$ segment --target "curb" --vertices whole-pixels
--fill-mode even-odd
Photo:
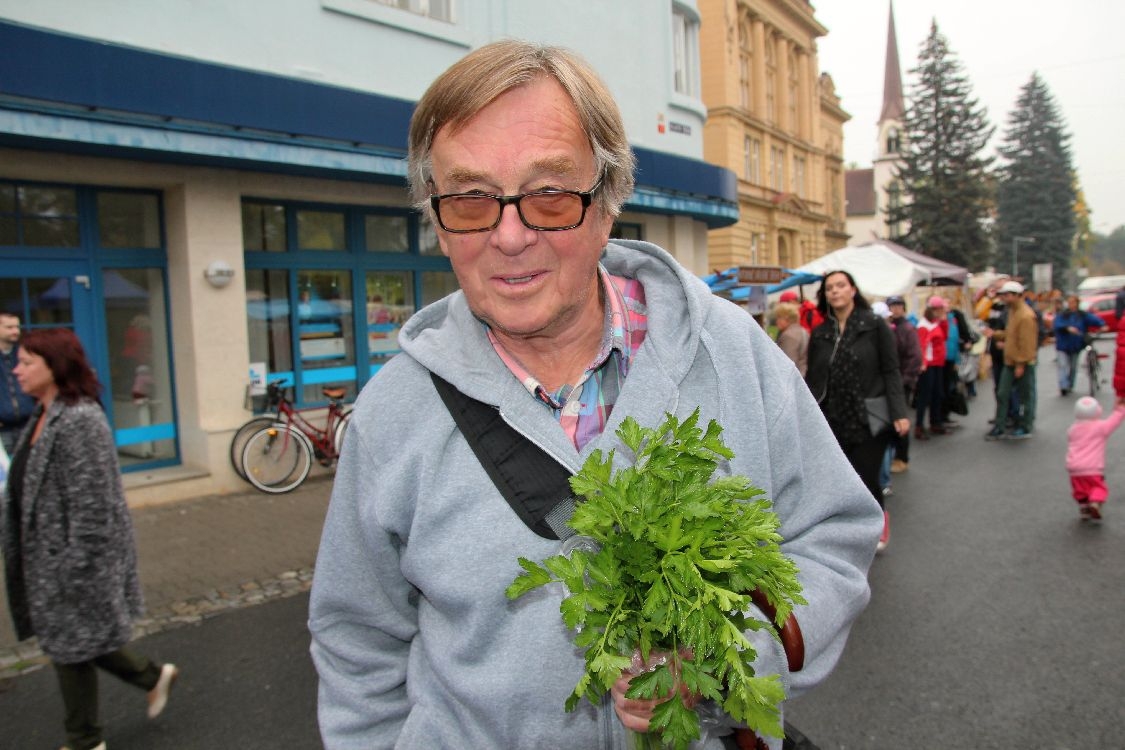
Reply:
[[[132,642],[143,637],[189,625],[198,624],[207,619],[231,610],[255,605],[307,592],[311,587],[314,572],[310,567],[284,572],[274,578],[248,581],[235,588],[213,589],[200,596],[174,603],[134,622]],[[13,647],[0,649],[0,680],[10,679],[34,672],[50,663],[50,659],[39,649],[36,640],[32,638]]]

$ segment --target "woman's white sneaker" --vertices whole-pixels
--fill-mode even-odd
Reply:
[[[147,713],[148,718],[153,719],[160,715],[166,706],[170,691],[179,674],[179,670],[174,664],[166,663],[161,668],[160,676],[156,685],[147,695],[148,706]]]

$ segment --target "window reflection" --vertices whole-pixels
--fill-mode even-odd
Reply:
[[[284,206],[243,202],[242,207],[242,223],[244,250],[251,251],[286,252],[286,223]]]
[[[392,272],[370,272],[366,274],[367,308],[366,312],[370,375],[399,351],[398,335],[402,325],[414,311],[413,274],[407,271]]]
[[[104,248],[157,248],[161,247],[160,236],[159,207],[157,196],[151,194],[123,193],[100,191],[97,195],[97,212],[100,246]]]
[[[460,289],[453,271],[429,271],[422,274],[422,307],[438,300]]]
[[[405,216],[366,215],[364,219],[365,231],[365,249],[370,252],[386,252],[403,253],[409,251],[408,230],[408,223]]]
[[[344,213],[337,212],[300,210],[296,215],[298,238],[298,248],[304,250],[346,250]]]
[[[341,270],[311,270],[297,272],[298,301],[297,306],[297,327],[302,373],[302,401],[323,402],[322,388],[326,386],[345,386],[351,399],[355,394],[355,337],[353,327],[350,272]]]
[[[163,273],[159,268],[119,268],[105,270],[101,276],[106,316],[106,340],[110,358],[110,372],[106,387],[112,397],[113,420],[122,466],[158,459],[173,459],[176,454],[174,435],[174,412],[169,364],[168,333],[165,321],[166,300]]]
[[[46,247],[78,247],[80,243],[76,191],[72,188],[20,185],[16,190],[17,197],[16,214],[16,235],[12,244]],[[10,227],[5,233],[11,233]]]

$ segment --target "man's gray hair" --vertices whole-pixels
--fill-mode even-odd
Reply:
[[[420,210],[428,212],[432,177],[431,150],[435,134],[445,126],[455,132],[495,99],[508,91],[548,76],[556,80],[573,101],[584,130],[590,142],[602,186],[595,197],[596,205],[610,217],[616,217],[634,187],[635,158],[628,142],[619,108],[608,89],[589,64],[569,50],[515,40],[503,40],[479,48],[455,63],[434,81],[418,103],[412,118],[409,135],[408,176],[412,199]]]

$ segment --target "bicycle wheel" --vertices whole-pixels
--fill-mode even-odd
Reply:
[[[264,428],[271,426],[277,422],[276,416],[263,416],[251,419],[239,428],[232,439],[230,449],[230,458],[232,467],[243,480],[248,479],[243,464],[243,451],[248,440],[252,435]]]
[[[352,410],[348,409],[341,414],[335,426],[333,440],[333,444],[336,454],[336,459],[338,459],[342,452],[343,440],[352,414]]]
[[[1086,351],[1087,376],[1088,376],[1090,395],[1096,398],[1100,385],[1100,365],[1097,352],[1093,347],[1089,347]]]
[[[248,481],[261,491],[274,494],[289,492],[301,484],[310,472],[313,458],[313,448],[307,437],[297,429],[281,424],[275,424],[261,429],[249,438],[243,450],[243,463]]]

